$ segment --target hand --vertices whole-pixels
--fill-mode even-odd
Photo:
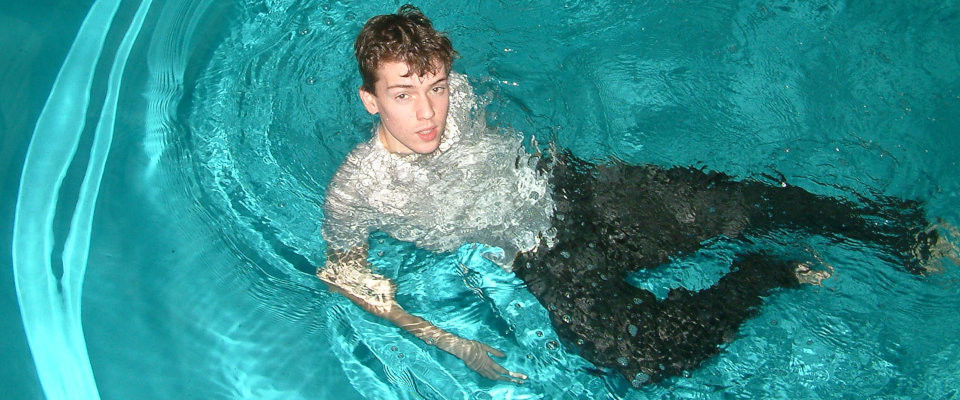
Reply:
[[[491,354],[498,357],[505,357],[504,353],[483,343],[458,337],[450,334],[449,338],[450,342],[443,345],[438,345],[442,349],[461,359],[470,368],[489,379],[510,381],[515,383],[522,384],[527,376],[521,373],[509,371],[498,364],[488,355]]]

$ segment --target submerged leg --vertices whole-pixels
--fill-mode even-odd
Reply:
[[[528,287],[550,312],[553,325],[561,340],[577,346],[581,355],[599,366],[616,370],[634,384],[654,383],[699,367],[702,362],[720,352],[721,345],[734,339],[739,326],[758,311],[764,297],[776,288],[798,286],[798,263],[779,261],[761,253],[743,255],[734,262],[729,273],[713,286],[702,291],[691,291],[684,288],[672,289],[665,300],[658,300],[648,291],[629,285],[622,276],[603,278],[594,270],[583,266],[599,253],[587,251],[582,256],[548,256],[542,254],[535,260],[524,254],[518,260],[524,265],[515,269],[516,274],[528,283]]]
[[[722,174],[683,169],[665,169],[653,166],[633,166],[617,163],[606,165],[594,165],[574,159],[565,159],[554,168],[553,184],[555,193],[556,211],[554,224],[562,240],[574,247],[578,244],[610,243],[617,251],[606,255],[617,271],[657,267],[677,256],[697,251],[704,241],[718,236],[737,237],[748,227],[749,219],[743,196]]]
[[[517,275],[526,282],[530,290],[550,312],[552,322],[562,340],[578,347],[585,358],[600,366],[615,369],[633,383],[653,382],[697,368],[703,361],[719,352],[719,345],[733,339],[740,324],[756,313],[764,297],[778,287],[793,287],[801,282],[818,283],[825,275],[808,269],[801,263],[778,260],[762,252],[739,256],[728,274],[712,287],[696,292],[681,288],[672,290],[666,300],[658,301],[652,293],[627,284],[626,274],[644,268],[653,268],[699,249],[705,240],[721,236],[734,239],[745,233],[760,233],[777,229],[801,230],[813,234],[835,234],[892,248],[899,254],[917,254],[908,250],[920,247],[918,261],[931,254],[924,218],[917,202],[866,202],[866,206],[815,195],[795,187],[775,187],[755,182],[736,182],[725,175],[690,169],[616,164],[597,166],[568,158],[558,164],[554,172],[557,212],[553,223],[558,230],[555,247],[519,255],[514,265]],[[879,230],[876,221],[885,221]]]
[[[795,186],[774,186],[754,181],[734,181],[727,175],[687,168],[664,168],[653,166],[633,166],[617,163],[609,165],[593,166],[589,173],[594,182],[590,188],[594,194],[590,201],[601,221],[617,226],[626,244],[633,243],[648,258],[656,255],[661,263],[667,258],[695,251],[704,240],[720,236],[735,238],[743,234],[763,234],[772,230],[787,229],[814,235],[825,235],[842,240],[855,240],[877,246],[910,273],[924,273],[941,258],[958,258],[959,251],[944,234],[951,234],[950,228],[939,230],[928,222],[920,202],[889,197],[874,199],[861,198],[858,202],[814,194]]]
[[[661,302],[652,293],[630,285],[626,280],[627,274],[642,268],[653,268],[681,255],[696,251],[704,240],[721,235],[735,237],[747,227],[741,193],[721,184],[723,176],[695,171],[668,172],[658,168],[615,165],[600,167],[572,163],[559,166],[554,175],[557,209],[554,225],[558,229],[555,246],[519,255],[513,269],[550,313],[552,322],[561,339],[578,347],[581,355],[599,366],[617,370],[630,381],[640,384],[657,381],[698,367],[702,361],[719,352],[719,345],[733,338],[739,325],[756,311],[764,296],[773,288],[797,285],[796,264],[775,261],[763,254],[747,255],[738,260],[732,271],[713,287],[699,292],[675,289]]]
[[[943,256],[936,251],[944,241],[939,232],[930,225],[925,216],[920,202],[886,197],[873,200],[860,198],[860,204],[848,200],[816,195],[794,186],[776,187],[756,182],[729,182],[739,186],[747,206],[746,211],[750,222],[749,229],[759,231],[768,231],[774,229],[793,229],[816,235],[828,235],[839,238],[856,240],[876,245],[892,256],[910,273],[924,273],[926,261]]]

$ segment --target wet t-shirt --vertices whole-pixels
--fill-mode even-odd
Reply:
[[[451,251],[465,243],[481,243],[502,248],[509,261],[514,253],[537,247],[541,233],[549,232],[554,205],[546,174],[536,171],[536,158],[525,152],[517,135],[508,135],[489,129],[482,117],[477,116],[476,100],[464,76],[450,74],[450,109],[445,132],[438,150],[430,155],[401,155],[389,153],[376,136],[352,150],[338,170],[327,189],[323,233],[329,247],[335,250],[347,250],[364,245],[371,232],[382,231],[400,240],[412,242],[425,249],[436,251]]]

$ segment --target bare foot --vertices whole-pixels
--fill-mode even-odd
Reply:
[[[822,286],[822,281],[830,277],[832,274],[833,269],[828,264],[829,270],[814,270],[810,268],[815,264],[809,262],[803,262],[798,264],[795,270],[795,274],[798,280],[802,284],[808,284]]]
[[[929,248],[929,256],[925,259],[919,256],[919,249],[915,249],[915,255],[921,260],[920,265],[927,272],[938,272],[943,270],[943,265],[944,259],[950,260],[956,265],[960,265],[960,251],[956,243],[960,238],[960,234],[957,227],[947,222],[939,221],[930,227],[927,232],[936,230],[937,236],[936,240]]]

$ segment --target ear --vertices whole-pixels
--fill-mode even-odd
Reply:
[[[377,103],[375,95],[369,92],[362,88],[361,87],[358,91],[361,100],[368,113],[372,114],[376,114],[379,112]]]

